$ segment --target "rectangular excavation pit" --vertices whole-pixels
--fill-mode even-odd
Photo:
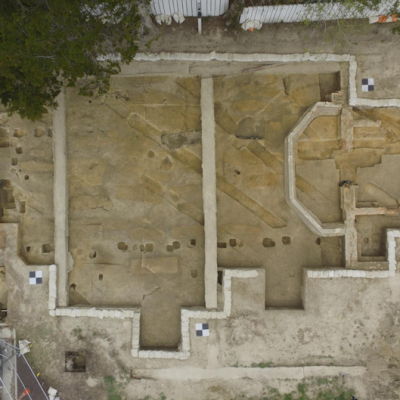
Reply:
[[[218,267],[243,268],[265,267],[265,308],[302,308],[301,289],[303,267],[317,267],[321,265],[322,251],[318,239],[292,212],[285,200],[283,172],[283,145],[286,136],[308,107],[319,101],[325,101],[329,94],[341,89],[337,71],[330,74],[273,74],[259,72],[255,74],[244,74],[235,76],[214,78],[214,89],[216,136],[217,198]],[[339,193],[337,189],[337,212],[332,218],[340,218]]]
[[[387,229],[400,229],[400,216],[386,215],[375,215],[373,216],[357,216],[356,219],[357,240],[358,256],[358,261],[386,261],[387,257],[387,235],[386,233]]]
[[[235,320],[235,314],[228,320],[210,322],[211,336],[217,336],[217,343],[213,337],[196,342],[191,338],[191,362],[194,366],[205,363],[207,356],[209,365],[214,367],[217,360],[216,348],[224,357],[224,366],[245,366],[241,362],[250,360],[250,356],[261,357],[248,363],[247,366],[269,366],[277,360],[282,361],[282,355],[290,365],[293,358],[289,353],[285,356],[285,349],[294,347],[301,342],[307,354],[307,345],[312,339],[314,351],[324,347],[325,338],[331,329],[329,318],[322,322],[316,318],[333,312],[329,297],[335,295],[334,282],[323,280],[313,281],[310,296],[324,300],[315,306],[329,311],[316,316],[309,312],[303,317],[308,320],[304,324],[306,328],[293,325],[293,333],[288,327],[293,321],[293,312],[283,316],[281,312],[275,324],[271,324],[271,313],[255,315],[255,311],[261,302],[264,308],[271,309],[296,308],[299,272],[303,266],[320,266],[320,260],[313,259],[313,253],[322,254],[322,263],[337,266],[336,260],[340,247],[337,242],[329,243],[323,238],[312,236],[301,223],[291,221],[294,215],[283,209],[284,199],[282,195],[282,174],[276,160],[281,161],[282,155],[278,149],[274,148],[276,138],[267,135],[259,140],[257,135],[243,137],[239,132],[235,139],[231,134],[222,145],[230,146],[234,144],[235,149],[244,153],[251,145],[242,146],[236,139],[253,143],[260,143],[260,147],[253,146],[250,151],[257,155],[266,166],[263,173],[254,172],[252,168],[257,169],[256,163],[244,163],[249,172],[237,167],[233,169],[234,179],[229,181],[219,180],[219,196],[225,201],[232,199],[247,209],[235,215],[235,206],[225,208],[227,213],[234,214],[231,219],[222,220],[218,225],[218,243],[224,243],[219,249],[219,264],[228,268],[236,261],[238,267],[259,266],[257,256],[262,261],[267,272],[266,278],[262,277],[256,283],[266,282],[265,299],[251,299],[254,287],[252,280],[240,279],[232,279],[232,303],[249,302],[248,314],[242,320]],[[79,243],[75,245],[75,258],[82,266],[82,275],[87,274],[92,285],[100,292],[105,289],[115,296],[119,288],[126,284],[125,280],[129,273],[136,276],[130,276],[143,295],[139,304],[142,305],[141,334],[142,349],[175,349],[175,343],[171,338],[176,338],[175,328],[179,327],[179,309],[181,304],[174,294],[185,287],[158,285],[159,281],[166,282],[181,268],[185,268],[186,264],[180,262],[185,256],[181,253],[187,248],[199,247],[204,250],[204,238],[190,226],[174,226],[172,238],[168,237],[165,244],[167,254],[157,255],[157,247],[164,238],[156,235],[159,221],[150,224],[147,220],[139,222],[140,232],[125,234],[125,228],[120,219],[126,219],[131,224],[138,221],[129,221],[129,215],[120,205],[113,202],[115,193],[109,185],[109,181],[123,182],[123,189],[117,191],[117,199],[122,201],[130,200],[132,210],[141,204],[142,188],[139,184],[132,185],[122,173],[111,174],[107,167],[115,168],[115,161],[120,162],[112,154],[113,147],[118,145],[112,139],[119,134],[118,129],[108,129],[102,137],[103,123],[97,121],[99,113],[92,109],[84,116],[88,120],[93,117],[90,127],[80,132],[82,138],[93,134],[99,135],[95,144],[98,150],[106,148],[101,155],[106,161],[105,171],[101,178],[92,177],[81,193],[70,198],[75,214],[74,228],[70,230],[72,235],[77,231],[80,238],[89,237],[93,240],[86,252],[80,252]],[[346,294],[334,308],[345,309],[359,293],[352,290],[352,285],[367,284],[364,280],[335,280],[338,287],[346,286]],[[116,320],[115,325],[125,324],[128,329],[124,329],[123,342],[120,340],[112,344],[113,351],[125,357],[131,345],[131,320],[123,322]],[[271,356],[271,360],[265,360],[257,346],[248,347],[249,338],[265,344],[266,349],[275,334],[275,343],[280,343]],[[79,296],[74,297],[72,303],[89,305],[80,293],[84,279],[70,280],[70,286]],[[92,214],[85,224],[80,225],[78,221],[79,212],[86,211],[79,208],[85,202],[90,204]],[[148,194],[149,209],[156,209],[161,206],[156,199],[160,192],[152,192]],[[141,263],[130,262],[128,274],[121,273],[124,267],[125,257],[134,254]],[[329,359],[339,354],[320,356],[315,353],[308,356],[310,362],[319,365],[322,358]],[[284,228],[272,220],[270,215],[257,208],[249,199],[253,200],[273,216],[287,224]],[[124,168],[132,168],[129,179],[137,174],[132,157],[127,157]],[[150,160],[157,160],[157,147],[144,152]],[[325,245],[335,249],[330,259],[324,259],[323,253]],[[69,183],[75,191],[82,184],[78,175]],[[150,282],[147,288],[142,276],[156,276],[160,280]],[[172,360],[164,361],[166,369],[160,373],[168,373],[167,367],[172,364],[176,366],[181,362]],[[163,165],[162,171],[168,171],[175,166],[167,159]],[[190,268],[190,276],[194,279],[200,275],[195,266]],[[97,170],[98,166],[95,162],[87,165],[87,171]],[[217,280],[219,285],[224,284],[222,271],[218,271]],[[91,199],[83,196],[102,198],[102,203],[90,203]],[[110,319],[106,318],[95,322],[109,327]],[[208,355],[204,353],[204,342],[211,340]],[[117,97],[121,104],[128,97],[126,92]],[[112,213],[116,218],[104,221],[102,217]],[[40,246],[34,245],[29,253],[40,252]],[[170,150],[179,151],[186,145],[176,147],[175,142]],[[27,213],[34,211],[34,204],[28,203]],[[356,352],[349,351],[349,358],[358,359]],[[348,310],[347,320],[358,313]],[[289,346],[281,337],[293,339]],[[216,160],[226,165],[223,155]],[[242,258],[238,261],[231,255],[236,253]],[[114,300],[117,305],[125,305],[120,299]],[[137,114],[146,116],[138,106]],[[355,324],[363,316],[355,315]],[[240,186],[240,179],[244,176],[244,185]],[[278,203],[282,204],[282,209],[274,208]],[[72,319],[65,317],[63,322],[67,323]],[[155,361],[145,361],[150,367]],[[265,219],[273,223],[273,227],[266,223]],[[155,229],[149,235],[147,228]],[[82,139],[83,147],[87,146],[87,142]],[[351,349],[346,341],[345,350]],[[165,217],[173,221],[173,216],[169,215]],[[107,304],[110,299],[105,298],[103,303]],[[165,337],[159,337],[158,332],[162,332]],[[143,185],[154,184],[151,180]],[[300,357],[300,363],[304,362],[304,357]],[[257,375],[257,368],[253,368],[253,372]],[[132,130],[132,137],[138,132]],[[107,98],[100,99],[106,104]],[[28,153],[24,146],[24,156]],[[251,215],[246,214],[251,207]],[[167,261],[174,258],[173,264]],[[190,331],[193,337],[193,324]],[[353,369],[360,371],[360,366]],[[267,329],[260,330],[263,325]],[[150,176],[153,181],[159,181]],[[376,307],[381,307],[379,301]],[[338,322],[332,321],[333,326]],[[328,291],[321,290],[321,286]],[[276,329],[275,325],[283,329]],[[259,125],[255,127],[260,131]],[[374,287],[379,283],[375,281]],[[227,215],[223,213],[222,218]]]
[[[70,229],[77,238],[91,237],[96,239],[81,253],[76,243],[83,246],[84,241],[75,240],[74,258],[81,267],[70,274],[70,284],[79,295],[78,299],[94,305],[144,305],[150,298],[163,292],[158,285],[123,296],[124,290],[117,292],[111,287],[119,287],[139,275],[144,279],[155,274],[169,275],[178,268],[185,270],[185,250],[203,247],[204,239],[202,207],[193,203],[181,204],[179,185],[169,188],[164,175],[174,172],[177,164],[182,165],[201,176],[201,144],[198,139],[199,126],[190,125],[199,103],[193,103],[193,92],[199,97],[199,78],[144,77],[152,87],[149,92],[132,95],[138,86],[133,78],[123,77],[115,78],[115,85],[104,99],[90,103],[78,102],[72,113],[86,110],[85,125],[80,131],[78,126],[67,126],[74,137],[75,145],[69,140],[69,147],[74,148],[70,163],[70,187],[73,193],[70,198]],[[329,92],[338,90],[338,68],[325,75],[316,70],[311,74],[293,74],[287,69],[284,74],[260,73],[214,78],[214,90],[216,133],[218,213],[218,266],[224,268],[249,268],[262,266],[266,268],[265,307],[301,308],[301,272],[303,267],[319,267],[324,259],[320,238],[313,234],[299,221],[293,217],[285,202],[283,186],[283,140],[309,105],[328,98]],[[129,215],[131,210],[122,211],[124,201],[136,205],[144,203],[144,216],[150,207],[159,211],[166,201],[181,212],[200,224],[174,226],[171,234],[163,245],[166,253],[160,254],[158,246],[166,238],[159,235],[161,222],[148,221],[137,214],[133,231],[121,220],[103,220],[102,215],[120,214]],[[178,81],[185,89],[184,100],[157,92],[163,85],[172,86]],[[204,262],[199,266],[189,264],[190,278],[204,280]],[[86,288],[92,281],[106,289],[107,296],[92,295]],[[132,130],[128,140],[116,127],[107,127],[109,120]],[[131,152],[127,158],[120,155],[133,144],[140,146],[140,154]],[[171,346],[152,339],[153,343],[145,343],[146,348]],[[87,223],[79,224],[75,222],[85,213],[91,213]],[[90,144],[96,149],[97,154],[82,156]],[[171,268],[163,269],[164,257],[171,257]],[[140,164],[145,161],[149,171],[142,175]],[[180,121],[184,121],[186,132],[177,132]],[[115,177],[110,172],[109,165],[118,167]],[[204,294],[201,299],[188,305],[204,304]],[[87,253],[91,267],[83,271],[83,265],[87,263]],[[167,132],[159,127],[164,124],[171,125]],[[192,186],[200,187],[200,181],[193,181]],[[169,154],[160,157],[160,148]],[[152,169],[159,162],[157,175]],[[79,174],[79,169],[92,172]],[[142,176],[140,181],[134,180],[137,175]],[[333,263],[337,259],[336,245]],[[178,107],[183,107],[183,111],[176,113]],[[143,315],[143,327],[147,318]],[[148,267],[150,258],[153,268]],[[127,159],[136,161],[128,164]],[[72,114],[69,107],[69,121]]]
[[[85,350],[80,350],[82,351],[66,351],[65,354],[65,372],[86,372],[86,364],[87,354]]]
[[[70,251],[74,260],[74,268],[69,274],[70,304],[89,304],[93,306],[142,306],[141,344],[143,348],[176,348],[180,340],[180,306],[204,306],[204,225],[202,190],[202,145],[198,134],[201,130],[200,81],[199,77],[119,77],[111,79],[111,87],[104,99],[89,99],[77,95],[77,90],[68,90],[66,95],[68,158]],[[169,326],[164,330],[160,321]]]

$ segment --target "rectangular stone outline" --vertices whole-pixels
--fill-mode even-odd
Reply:
[[[225,270],[223,291],[224,297],[224,311],[208,311],[188,309],[181,309],[181,321],[182,341],[180,351],[176,352],[139,350],[140,344],[140,311],[136,309],[130,309],[120,310],[116,309],[76,308],[56,308],[57,298],[57,267],[53,264],[49,269],[49,309],[50,315],[77,317],[83,316],[105,318],[133,318],[132,337],[132,348],[131,352],[133,357],[148,358],[166,358],[185,359],[190,356],[189,318],[219,319],[229,317],[231,312],[231,278],[246,278],[258,276],[257,270]],[[291,62],[320,61],[349,62],[349,105],[354,106],[383,107],[400,107],[400,99],[385,99],[381,100],[359,99],[357,95],[356,83],[357,65],[355,56],[348,54],[339,55],[326,53],[312,55],[311,53],[282,55],[276,54],[254,54],[220,53],[214,51],[210,53],[170,53],[162,52],[158,54],[152,53],[137,53],[134,61],[213,61],[211,60],[230,62]],[[326,270],[317,270],[305,269],[307,278],[361,277],[370,278],[383,278],[394,275],[395,267],[395,261],[389,259],[389,271],[371,271],[338,269]],[[400,237],[400,231],[393,231],[390,237],[394,244],[388,240],[388,249],[390,257],[394,258],[395,237]],[[64,262],[65,271],[67,271],[68,257],[66,245],[61,247],[65,247],[60,257]],[[62,124],[63,114],[56,114],[55,123],[57,127]],[[65,113],[65,100],[60,98],[61,108],[58,113]],[[59,143],[57,154],[62,156],[62,143]],[[64,231],[67,237],[67,226],[64,226]],[[56,184],[54,195],[56,200]],[[65,188],[57,194],[65,192]],[[116,61],[119,57],[113,57]],[[58,135],[54,135],[56,139]]]

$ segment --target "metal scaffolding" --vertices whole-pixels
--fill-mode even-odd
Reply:
[[[21,352],[19,348],[14,346],[5,340],[0,339],[0,382],[1,386],[0,391],[0,400],[49,400],[47,395],[28,362],[25,357]]]

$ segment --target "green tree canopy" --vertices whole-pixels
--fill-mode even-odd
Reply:
[[[17,113],[34,121],[47,111],[46,107],[57,107],[56,98],[64,85],[74,87],[78,79],[82,79],[79,92],[83,95],[93,95],[94,91],[105,93],[109,87],[110,75],[120,73],[120,65],[116,58],[110,59],[109,55],[118,55],[121,62],[131,62],[138,48],[134,42],[138,37],[141,19],[138,10],[138,1],[132,0],[0,0],[0,101],[10,113]]]

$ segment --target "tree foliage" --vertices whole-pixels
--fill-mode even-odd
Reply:
[[[94,92],[105,93],[109,87],[110,76],[120,72],[119,58],[121,62],[129,63],[133,59],[138,48],[135,43],[138,36],[140,25],[140,16],[138,12],[138,1],[130,0],[0,0],[0,100],[10,114],[17,113],[32,120],[38,119],[43,113],[47,112],[47,107],[56,107],[57,103],[55,99],[65,85],[69,87],[75,86],[79,79],[80,94],[91,96]]]

